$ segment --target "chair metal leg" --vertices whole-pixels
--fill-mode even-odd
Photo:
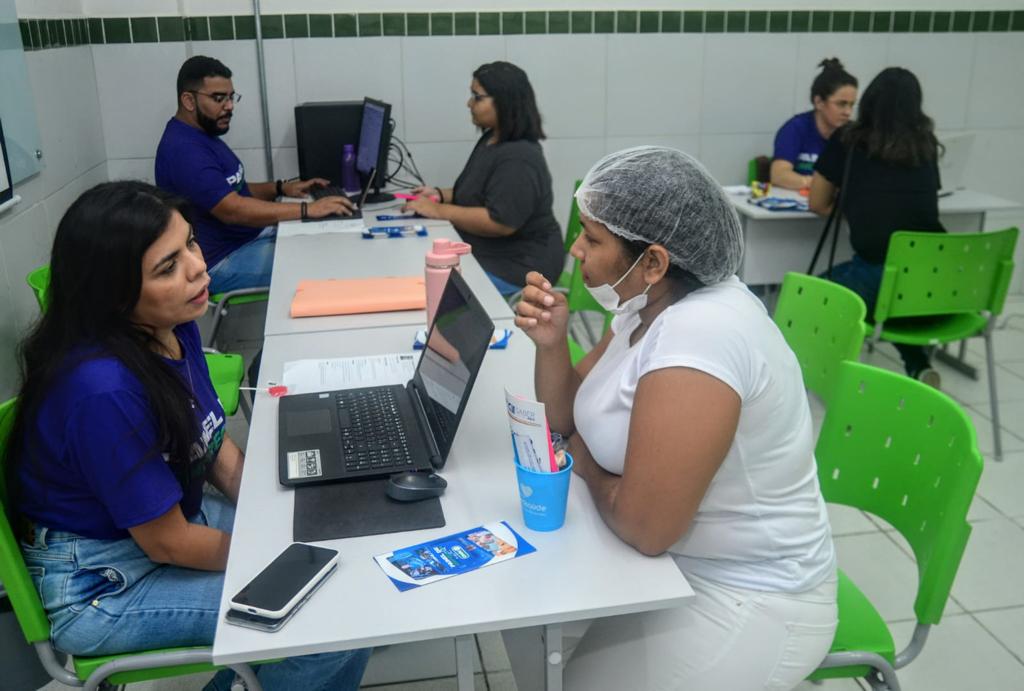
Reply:
[[[995,450],[994,454],[997,461],[1002,461],[1001,429],[1000,425],[997,390],[992,334],[992,328],[995,320],[991,317],[989,323],[986,327],[984,333],[987,367],[989,382],[990,403],[992,414],[993,433]]]
[[[873,653],[856,651],[831,653],[819,664],[819,669],[858,666],[867,665],[873,668],[880,679],[876,680],[871,677],[866,678],[874,689],[886,689],[890,691],[902,691],[894,668],[886,659],[879,655]]]

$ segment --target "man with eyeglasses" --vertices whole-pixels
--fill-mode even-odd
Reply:
[[[328,180],[319,179],[252,183],[246,181],[244,165],[221,137],[228,132],[235,107],[242,97],[233,88],[231,70],[218,60],[204,56],[195,56],[185,61],[177,76],[177,113],[167,123],[157,150],[155,165],[155,180],[157,185],[190,201],[194,210],[191,219],[211,277],[210,293],[269,285],[278,222],[302,218],[321,218],[332,214],[351,215],[352,204],[346,197],[334,196],[302,204],[276,202],[277,197],[303,197],[312,185],[328,185]]]

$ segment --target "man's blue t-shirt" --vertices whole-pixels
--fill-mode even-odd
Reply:
[[[162,189],[187,199],[194,206],[193,225],[207,265],[211,268],[232,252],[255,238],[264,229],[223,223],[211,215],[211,210],[228,194],[233,191],[243,196],[252,197],[245,179],[244,167],[236,155],[219,137],[210,135],[172,117],[167,124],[157,149],[155,164],[155,182]]]
[[[773,159],[789,161],[793,164],[794,170],[798,174],[808,176],[813,173],[815,162],[826,144],[826,140],[817,129],[813,110],[793,116],[780,128],[775,137]]]
[[[225,415],[211,383],[197,326],[192,321],[174,329],[185,353],[182,360],[165,359],[194,394],[198,441],[189,477],[180,482],[156,442],[159,430],[141,383],[117,358],[101,355],[92,358],[84,347],[69,360],[69,368],[57,378],[25,432],[24,457],[15,460],[18,486],[15,496],[18,511],[27,518],[46,527],[98,539],[118,539],[130,536],[126,529],[154,520],[178,504],[188,519],[200,510],[204,479],[223,443]]]

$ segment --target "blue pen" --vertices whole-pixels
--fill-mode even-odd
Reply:
[[[425,219],[426,217],[417,213],[406,215],[380,215],[375,218],[379,221],[393,221],[409,219]]]
[[[425,226],[418,225],[416,226],[378,227],[371,227],[364,230],[361,236],[365,239],[372,239],[379,236],[386,236],[390,238],[399,238],[403,237],[408,233],[413,233],[417,236],[422,237],[426,237],[428,233]]]

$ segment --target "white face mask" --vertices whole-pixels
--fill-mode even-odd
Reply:
[[[645,255],[641,254],[634,263],[615,283],[610,285],[606,283],[593,287],[585,285],[586,289],[603,308],[617,315],[637,312],[647,306],[648,294],[652,284],[648,284],[640,294],[620,303],[620,298],[615,289],[639,263]]]

